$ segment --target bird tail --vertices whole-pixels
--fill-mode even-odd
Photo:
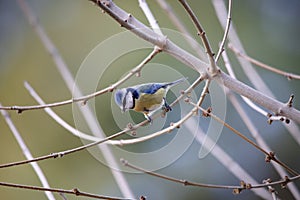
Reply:
[[[185,77],[174,81],[167,84],[169,86],[173,86],[178,84],[188,79],[186,78],[188,77]]]

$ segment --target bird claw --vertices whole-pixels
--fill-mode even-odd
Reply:
[[[152,124],[153,120],[152,119],[149,115],[145,114],[144,115],[146,119],[147,119],[150,124]]]
[[[164,110],[166,112],[172,111],[172,109],[168,104],[166,101],[165,97],[163,100],[164,100],[164,105],[163,103],[162,110]]]

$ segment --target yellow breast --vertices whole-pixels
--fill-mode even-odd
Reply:
[[[165,96],[165,89],[161,88],[156,93],[152,94],[141,94],[139,98],[135,100],[135,105],[134,110],[138,112],[142,112],[147,113],[154,110],[160,106]]]

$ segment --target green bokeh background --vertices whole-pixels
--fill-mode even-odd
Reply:
[[[71,95],[64,83],[51,58],[24,16],[16,1],[0,1],[0,102],[4,105],[31,105],[36,104],[23,86],[24,81],[28,81],[47,103],[69,99]],[[298,20],[300,16],[300,3],[296,0],[283,1],[278,0],[254,1],[234,1],[232,15],[235,26],[248,54],[280,69],[300,74],[299,60],[300,54],[299,39],[300,29]],[[97,44],[115,34],[124,31],[118,24],[88,1],[80,0],[31,0],[27,2],[38,17],[39,21],[65,61],[74,76],[86,56]],[[86,151],[82,151],[59,159],[39,162],[52,187],[70,189],[76,187],[86,192],[115,196],[122,196],[109,170]],[[12,119],[32,153],[34,157],[81,146],[82,142],[67,132],[56,123],[41,109],[18,114],[10,112]],[[226,190],[207,189],[188,187],[145,175],[137,174],[124,174],[137,197],[143,195],[151,199],[259,199],[249,190],[237,196]],[[202,160],[198,159],[199,144],[195,142],[182,157],[171,165],[157,172],[192,181],[216,184],[237,185],[241,181],[232,176],[211,154]],[[271,177],[275,180],[280,178],[269,164],[265,164],[263,155],[226,129],[225,128],[218,143],[258,181]],[[266,119],[244,105],[246,109],[264,138],[281,159],[296,170],[300,168],[299,147],[279,121],[268,126]],[[216,18],[211,2],[207,0],[203,1],[189,1],[205,29],[215,52],[223,33]],[[300,86],[297,80],[288,81],[283,77],[260,69],[256,69],[280,101],[286,101],[291,93],[295,94],[294,106],[299,109]],[[6,163],[25,159],[22,152],[2,117],[0,117],[0,163]],[[29,164],[0,170],[0,181],[32,185],[40,185],[39,181]],[[44,193],[40,192],[0,187],[0,199],[46,199]],[[166,54],[161,54],[154,60],[182,71],[192,82],[196,77],[192,71]],[[147,25],[147,21],[139,7],[137,1],[123,1],[119,0],[114,2]],[[138,52],[113,63],[120,64],[121,71],[128,71],[147,55],[147,52]],[[161,27],[177,30],[154,0],[148,2]],[[234,110],[228,102],[227,121],[234,127],[249,136],[247,129]],[[169,1],[177,15],[181,18],[192,34],[196,35],[192,24],[177,1]],[[73,124],[72,107],[68,105],[53,109],[67,122]],[[112,116],[107,108],[99,118],[106,131],[116,131],[114,124],[107,122],[106,116]],[[114,76],[106,77],[100,88],[107,86],[119,79],[122,74],[117,69]],[[244,82],[249,82],[230,52],[237,77]],[[110,105],[110,93],[97,98],[98,105]],[[276,188],[283,199],[293,199],[289,192]],[[68,195],[67,199],[86,199]],[[138,151],[144,147],[140,145],[132,148]],[[299,181],[295,184],[300,187]],[[201,90],[200,86],[196,92]],[[56,195],[57,199],[62,198]]]

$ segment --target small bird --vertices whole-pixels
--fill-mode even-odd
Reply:
[[[124,112],[128,110],[132,110],[143,113],[146,119],[150,122],[152,122],[152,120],[148,113],[155,110],[161,107],[168,111],[173,109],[169,106],[166,101],[166,95],[169,89],[173,86],[187,79],[186,78],[182,78],[172,82],[156,83],[147,83],[120,89],[117,90],[115,94],[115,101],[122,111]]]

